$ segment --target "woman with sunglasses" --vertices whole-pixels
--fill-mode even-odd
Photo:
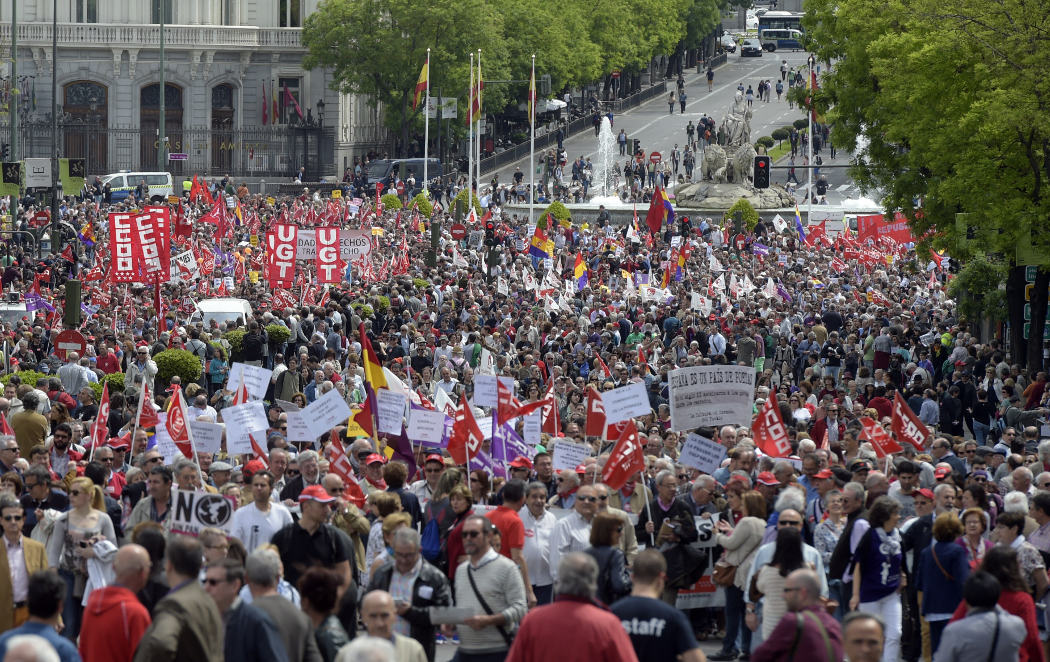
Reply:
[[[114,553],[117,542],[112,522],[105,512],[103,491],[88,478],[80,477],[72,481],[69,497],[71,509],[57,517],[47,544],[48,560],[51,567],[58,569],[59,574],[66,582],[67,590],[62,616],[64,624],[62,635],[75,642],[79,633],[82,611],[82,602],[88,577],[87,559],[96,558],[94,544],[104,539],[112,543]],[[108,562],[112,558],[99,560]]]

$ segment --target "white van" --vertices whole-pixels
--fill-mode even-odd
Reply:
[[[149,198],[151,202],[166,200],[168,196],[175,194],[172,174],[165,172],[137,172],[121,171],[121,172],[105,175],[102,179],[103,184],[109,184],[111,188],[111,199],[114,203],[122,201],[135,191],[141,182],[145,181],[149,191]]]
[[[218,324],[238,320],[241,325],[246,325],[248,316],[252,315],[252,308],[248,301],[241,298],[226,297],[203,300],[196,303],[196,310],[191,316],[191,321],[202,320],[205,329],[209,329],[213,320]]]

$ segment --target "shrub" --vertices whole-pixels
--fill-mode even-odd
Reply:
[[[771,135],[772,139],[778,141],[778,143],[782,143],[784,140],[788,140],[790,136],[790,131],[785,128],[778,128],[773,131]]]
[[[51,377],[49,375],[33,370],[23,370],[17,373],[10,373],[0,377],[0,382],[5,386],[9,383],[13,374],[18,374],[23,384],[27,384],[34,387],[38,379]]]
[[[391,304],[389,297],[381,295],[376,298],[375,309],[381,313],[385,313],[390,310]]]
[[[412,281],[414,286],[417,290],[424,291],[430,288],[430,283],[428,280],[420,278],[413,278]]]
[[[229,362],[229,356],[227,351],[225,347],[220,343],[216,341],[209,342],[209,349],[217,349],[220,351],[220,355],[225,361]],[[210,350],[208,354],[208,359],[210,360],[212,354]]]
[[[169,349],[159,353],[152,358],[157,363],[158,371],[156,379],[157,389],[162,390],[166,388],[172,377],[179,376],[183,384],[195,383],[199,381],[202,371],[202,366],[198,357],[190,351],[177,349]]]
[[[361,317],[366,318],[370,318],[374,316],[374,311],[371,305],[365,304],[358,302],[354,302],[350,307],[357,312]]]
[[[100,402],[103,390],[103,385],[109,383],[109,390],[110,394],[124,391],[124,382],[125,374],[121,372],[117,372],[109,375],[106,375],[98,382],[91,383],[90,385],[95,394],[96,402]]]
[[[793,122],[793,128],[800,130],[807,129],[809,123],[808,119],[798,119]]]
[[[384,209],[395,210],[403,209],[403,205],[396,193],[387,193],[381,196],[381,203]]]
[[[433,206],[429,199],[421,192],[414,197],[411,202],[410,207],[414,205],[423,216],[429,218],[433,212]]]
[[[290,331],[285,325],[273,323],[266,326],[265,329],[271,345],[279,345],[286,342],[290,336]]]
[[[245,329],[236,329],[231,331],[226,332],[222,337],[230,343],[231,352],[233,359],[239,358],[243,348],[243,339],[246,334]]]
[[[571,212],[564,204],[558,201],[554,201],[546,208],[542,211],[537,219],[537,226],[544,230],[547,230],[547,220],[548,214],[558,221],[567,221],[571,220]]]
[[[479,199],[476,195],[471,194],[470,199],[474,206],[475,212],[480,219],[483,214]],[[458,200],[467,200],[468,189],[464,188],[453,198],[452,207],[456,205]]]
[[[741,198],[727,211],[726,215],[727,223],[731,224],[735,213],[739,211],[743,213],[743,220],[748,231],[753,231],[759,220],[759,214],[750,203],[745,199]]]
[[[772,137],[768,136],[763,136],[757,139],[757,144],[762,146],[768,149],[772,147],[775,143],[775,141]]]

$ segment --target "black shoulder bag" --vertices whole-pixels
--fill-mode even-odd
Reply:
[[[490,607],[479,591],[473,576],[473,568],[468,564],[468,576],[471,587],[475,596],[488,616],[496,614]],[[496,628],[506,643],[509,648],[513,643],[513,636],[501,625],[495,625]]]

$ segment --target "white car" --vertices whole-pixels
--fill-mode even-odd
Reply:
[[[724,34],[720,40],[720,44],[724,50],[730,53],[736,53],[737,44],[735,39],[732,35],[728,34]]]

